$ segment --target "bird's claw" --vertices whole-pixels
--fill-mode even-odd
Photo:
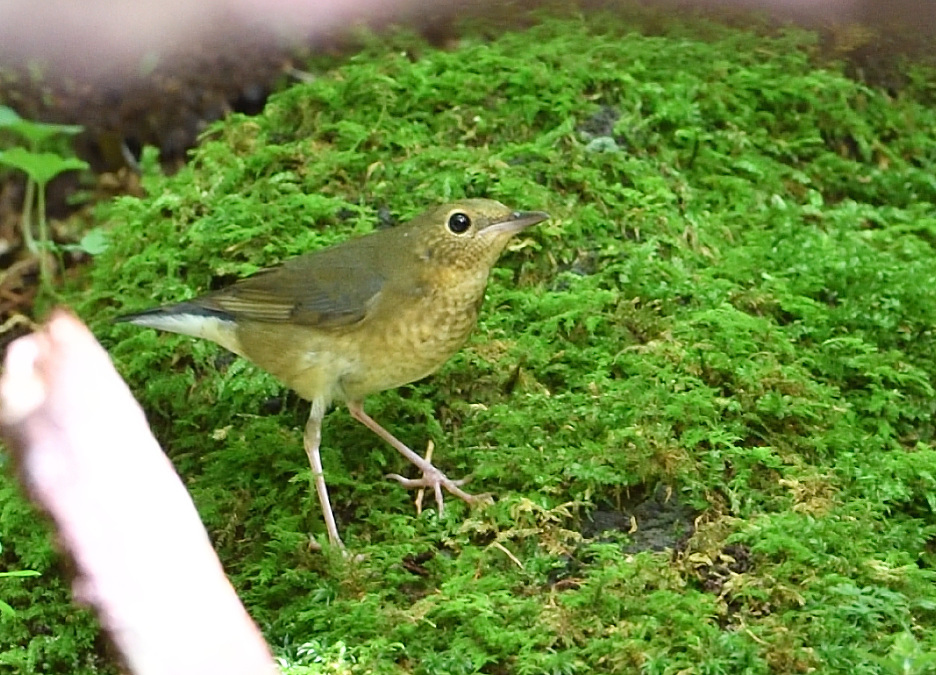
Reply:
[[[409,489],[417,489],[432,488],[440,517],[444,514],[444,502],[442,489],[470,504],[477,503],[477,497],[460,489],[461,486],[468,482],[468,478],[456,480],[450,479],[437,469],[424,471],[422,478],[412,479],[396,474],[387,474],[386,478],[395,480],[403,486]]]

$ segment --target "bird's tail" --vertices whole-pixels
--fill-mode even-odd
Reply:
[[[131,323],[137,325],[213,341],[236,353],[240,353],[240,347],[237,335],[235,319],[230,313],[202,306],[193,302],[183,302],[178,304],[163,306],[140,312],[117,317],[114,321]]]

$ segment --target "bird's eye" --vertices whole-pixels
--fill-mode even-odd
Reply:
[[[471,227],[471,220],[465,213],[459,212],[454,212],[449,218],[448,223],[448,227],[451,232],[455,234],[463,234]]]

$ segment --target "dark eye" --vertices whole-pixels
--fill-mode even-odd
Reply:
[[[449,218],[448,223],[448,227],[450,231],[456,234],[461,234],[467,231],[471,225],[471,220],[465,213],[459,212],[455,212]]]

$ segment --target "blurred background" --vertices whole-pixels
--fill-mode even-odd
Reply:
[[[79,155],[97,171],[112,171],[134,162],[144,144],[157,146],[165,169],[179,164],[206,124],[232,111],[259,113],[269,92],[302,75],[294,67],[310,54],[353,52],[362,25],[376,31],[407,24],[440,46],[458,41],[458,21],[469,16],[497,31],[523,26],[533,20],[529,12],[545,5],[534,1],[502,3],[466,2],[417,2],[413,0],[336,2],[220,0],[198,3],[176,0],[128,3],[111,0],[92,0],[87,2],[6,0],[0,7],[0,101],[28,119],[81,125],[86,129],[76,140]],[[853,77],[897,92],[904,83],[898,65],[906,59],[936,61],[930,42],[936,25],[936,3],[895,0],[884,3],[873,0],[646,0],[639,4],[656,6],[674,13],[698,13],[734,24],[772,22],[779,27],[789,21],[818,30],[823,37],[817,59],[845,59]],[[634,2],[594,0],[576,3],[584,11],[631,6]]]

